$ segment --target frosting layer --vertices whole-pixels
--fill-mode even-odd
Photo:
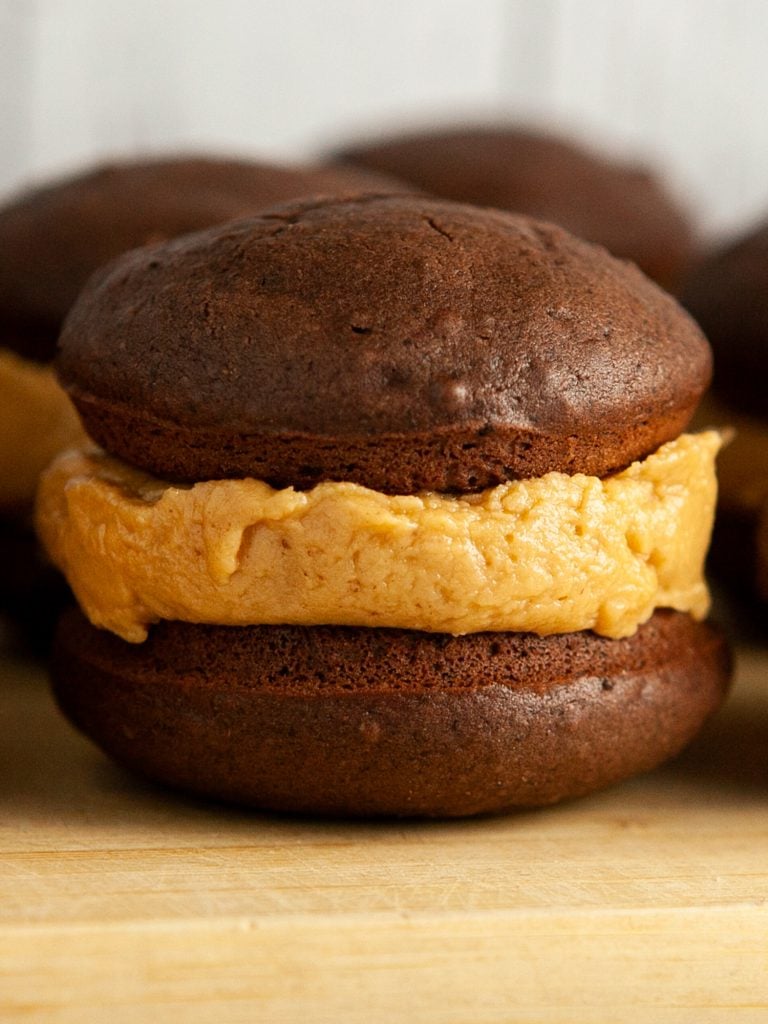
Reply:
[[[136,643],[146,639],[148,625],[161,619],[228,625],[278,624],[384,626],[456,634],[489,631],[526,631],[547,634],[591,629],[608,637],[628,636],[660,606],[705,617],[710,602],[702,571],[717,498],[714,462],[721,441],[718,432],[684,435],[609,479],[558,473],[507,483],[477,494],[454,496],[429,492],[391,496],[349,482],[325,482],[308,491],[278,490],[254,479],[209,481],[183,486],[167,484],[98,451],[65,452],[43,476],[38,497],[38,529],[53,561],[63,570],[90,621]]]

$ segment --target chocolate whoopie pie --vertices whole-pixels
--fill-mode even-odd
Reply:
[[[82,607],[62,619],[53,664],[55,694],[68,717],[118,761],[172,786],[264,808],[333,815],[467,815],[551,803],[644,771],[680,750],[719,704],[728,684],[728,653],[721,634],[704,620],[709,602],[702,571],[713,511],[716,433],[682,434],[711,373],[709,347],[687,314],[633,267],[553,226],[505,213],[414,197],[371,197],[300,204],[125,255],[93,277],[66,319],[58,371],[98,448],[62,455],[42,478],[36,520],[47,550],[69,579]]]
[[[39,559],[32,531],[26,526],[39,473],[58,451],[83,442],[82,429],[66,397],[56,385],[49,367],[63,318],[92,271],[123,251],[243,216],[280,201],[318,195],[345,195],[368,191],[397,190],[397,184],[365,170],[331,167],[284,167],[241,160],[194,157],[177,157],[107,165],[25,192],[0,209],[0,501],[0,550],[7,550],[13,567],[0,586],[0,607],[26,623],[26,631],[35,638],[48,636],[50,614],[57,614],[63,590],[59,579]]]
[[[687,279],[682,300],[705,330],[718,362],[718,370],[714,385],[715,394],[736,409],[768,421],[768,403],[765,396],[764,379],[768,365],[768,222],[742,236],[713,250],[692,269]]]
[[[718,373],[698,419],[735,428],[734,436],[719,458],[719,511],[711,553],[712,568],[724,580],[735,584],[742,592],[768,599],[768,546],[764,541],[768,519],[768,403],[765,396],[764,378],[768,364],[768,222],[711,252],[691,270],[683,294],[683,302],[706,331],[717,359]]]
[[[358,145],[343,152],[340,158],[362,167],[395,175],[432,194],[458,201],[501,208],[553,221],[577,235],[604,246],[616,256],[633,260],[646,274],[671,290],[677,287],[692,254],[693,234],[689,219],[678,203],[667,193],[656,175],[645,167],[617,162],[567,139],[514,126],[460,126],[398,136]]]
[[[684,304],[706,328],[711,345],[718,359],[718,372],[714,384],[715,393],[738,409],[768,420],[768,407],[762,382],[768,361],[768,221],[742,236],[713,250],[694,267],[688,276],[683,294]]]

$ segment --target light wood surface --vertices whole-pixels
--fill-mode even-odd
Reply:
[[[56,715],[41,670],[5,660],[0,665],[0,1020],[46,1022],[245,1021],[567,1022],[768,1021],[768,656],[744,650],[733,697],[719,719],[675,764],[591,798],[536,813],[468,822],[357,824],[311,822],[242,812],[174,796],[132,779],[115,768]]]

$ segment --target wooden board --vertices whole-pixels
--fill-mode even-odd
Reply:
[[[41,670],[6,660],[0,664],[0,1020],[45,1022],[244,1021],[489,1022],[768,1021],[768,656],[744,650],[732,701],[706,734],[674,764],[597,796],[544,811],[497,819],[431,824],[354,824],[310,822],[242,812],[180,798],[135,781],[110,765],[60,719],[51,704]]]

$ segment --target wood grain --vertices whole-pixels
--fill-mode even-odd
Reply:
[[[673,765],[592,798],[544,811],[476,821],[426,824],[313,822],[242,812],[174,796],[134,780],[113,767],[60,720],[50,703],[42,673],[23,663],[0,662],[0,714],[4,741],[0,764],[0,1020],[48,1022],[179,1020],[190,1021],[505,1021],[766,1021],[768,1011],[768,655],[745,650],[733,699],[707,733]]]

